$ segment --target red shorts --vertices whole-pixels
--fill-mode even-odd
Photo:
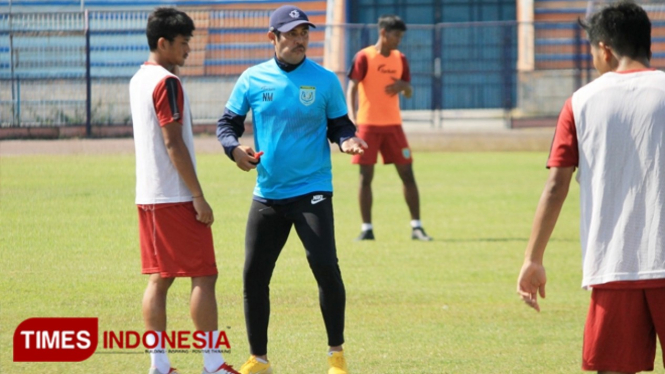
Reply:
[[[368,146],[363,155],[354,155],[352,158],[352,164],[373,165],[377,163],[377,156],[380,151],[384,164],[411,164],[413,161],[409,146],[401,125],[378,126],[364,125],[358,126],[358,136],[366,142]]]
[[[619,289],[601,286],[593,288],[590,305],[584,332],[583,361],[582,370],[597,371],[636,372],[653,371],[656,352],[656,335],[660,340],[662,347],[665,342],[665,284],[660,280],[647,282],[660,286],[656,288],[627,288]]]
[[[196,277],[214,275],[218,274],[217,270],[211,229],[196,220],[196,213],[192,202],[172,203],[149,205],[138,205],[139,219],[139,231],[141,252],[142,274],[148,274],[159,273],[162,278],[181,277]]]

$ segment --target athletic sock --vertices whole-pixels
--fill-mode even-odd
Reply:
[[[410,223],[412,228],[422,228],[422,224],[420,220],[411,220],[411,222]]]
[[[373,227],[372,223],[362,223],[361,230],[362,231],[368,231],[373,229]]]
[[[209,372],[213,372],[219,369],[225,362],[219,348],[215,347],[215,345],[219,338],[219,331],[213,331],[205,332],[206,339],[206,344],[202,352],[204,362],[204,366],[205,370]],[[212,339],[208,339],[210,333],[212,335]]]
[[[264,364],[268,364],[268,361],[260,358],[259,357],[255,357],[256,360],[260,363]]]
[[[146,342],[148,346],[152,346],[156,343],[155,348],[150,350],[151,363],[151,367],[155,367],[160,373],[164,374],[168,374],[171,367],[170,362],[166,353],[166,350],[164,346],[162,337],[165,332],[161,331],[156,331],[157,336],[154,334],[147,334],[146,338]]]

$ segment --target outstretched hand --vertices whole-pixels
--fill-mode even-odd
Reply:
[[[360,138],[356,137],[352,137],[344,141],[341,145],[341,150],[345,153],[354,155],[357,154],[363,155],[364,151],[368,146],[366,142]]]
[[[538,294],[543,298],[545,298],[545,294],[546,274],[545,269],[542,264],[529,261],[525,261],[519,275],[517,285],[517,293],[526,304],[539,312],[540,308],[537,300]]]
[[[255,169],[259,161],[259,159],[255,157],[256,153],[251,147],[247,146],[239,145],[233,150],[232,154],[238,168],[244,171],[248,171],[252,169]]]

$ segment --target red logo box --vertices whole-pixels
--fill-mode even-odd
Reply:
[[[98,342],[98,318],[31,318],[24,321],[16,328],[13,338],[13,362],[79,362],[88,359],[95,352]]]

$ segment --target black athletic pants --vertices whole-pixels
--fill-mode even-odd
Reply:
[[[245,262],[243,278],[244,286],[244,309],[251,355],[267,355],[267,333],[270,313],[269,284],[278,257],[287,240],[291,227],[295,224],[296,231],[305,248],[308,262],[318,284],[320,305],[327,333],[329,346],[343,345],[344,339],[345,290],[338,264],[335,245],[332,197],[318,194],[310,194],[286,204],[274,204],[270,205],[254,200],[251,206],[246,229],[245,252]]]

